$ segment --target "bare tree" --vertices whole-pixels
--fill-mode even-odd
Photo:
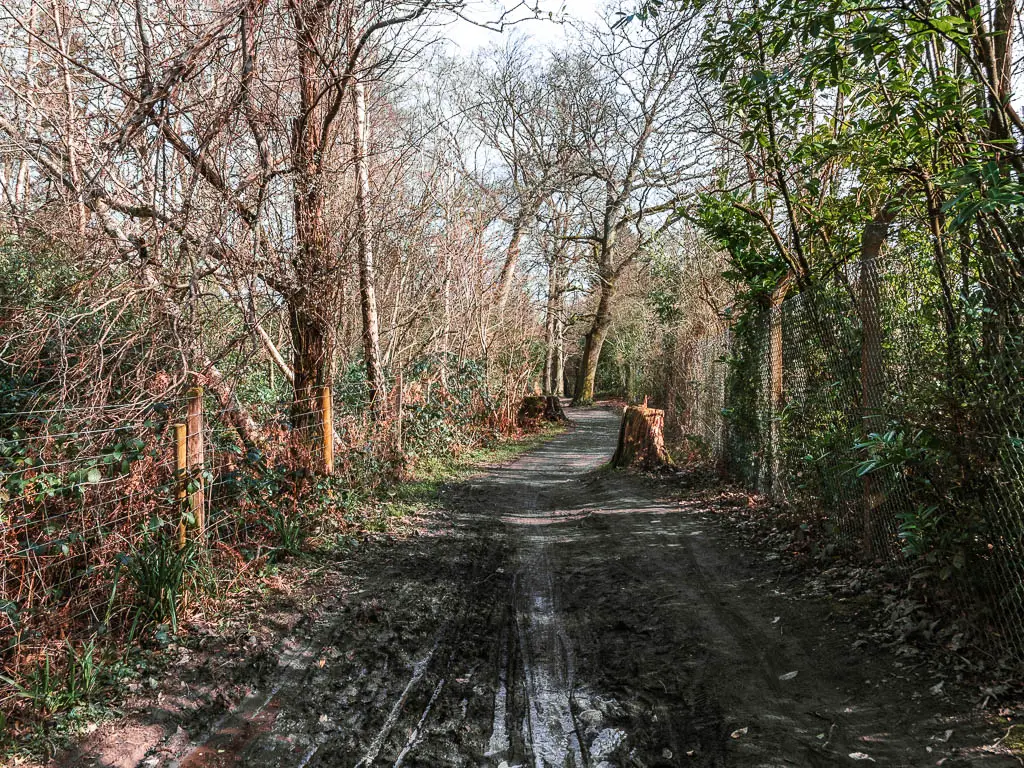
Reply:
[[[180,304],[183,267],[193,295],[205,279],[235,298],[241,309],[257,295],[286,310],[290,328],[291,364],[283,366],[281,352],[250,314],[243,325],[293,382],[295,419],[304,419],[318,401],[318,389],[331,381],[348,248],[354,245],[360,278],[367,377],[377,403],[383,388],[369,219],[365,86],[396,60],[415,50],[415,39],[398,31],[436,8],[449,14],[459,6],[425,0],[405,4],[240,0],[220,9],[181,0],[135,3],[128,14],[113,12],[111,2],[12,0],[0,15],[4,30],[23,43],[27,56],[10,55],[0,73],[9,108],[0,128],[19,163],[15,196],[42,179],[63,198],[81,238],[90,225],[108,238],[97,259],[132,272],[136,286],[168,308]],[[229,400],[229,386],[209,355],[186,347],[187,364]],[[164,314],[174,333],[201,338],[201,328],[182,329],[183,313]],[[339,137],[352,136],[352,151]],[[354,184],[340,183],[351,172]]]
[[[574,239],[590,245],[596,306],[584,342],[574,401],[581,404],[592,400],[601,351],[611,327],[619,277],[628,266],[679,217],[677,209],[688,189],[700,154],[683,116],[694,88],[692,52],[698,30],[692,10],[661,14],[646,24],[615,27],[592,37],[597,45],[582,56],[566,57],[559,63],[562,88],[576,96],[570,105],[576,166],[581,168],[576,183],[566,190],[576,196],[583,214]]]
[[[531,230],[540,207],[553,190],[558,188],[569,169],[570,151],[569,132],[557,85],[549,81],[537,53],[519,40],[503,48],[489,50],[474,66],[476,73],[472,88],[466,95],[468,112],[485,148],[499,159],[496,183],[504,200],[504,220],[508,228],[506,245],[493,296],[494,307],[500,313],[507,303],[522,250],[522,242]]]
[[[545,358],[542,379],[545,394],[560,396],[565,395],[565,333],[567,325],[566,296],[573,290],[570,281],[571,274],[577,271],[582,250],[579,243],[572,242],[571,235],[575,223],[565,197],[559,194],[551,197],[540,210],[541,225],[538,238],[543,269],[546,273],[545,318]]]

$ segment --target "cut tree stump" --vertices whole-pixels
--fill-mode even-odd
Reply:
[[[652,469],[674,464],[664,444],[664,411],[647,407],[646,400],[643,405],[626,407],[623,416],[617,448],[611,462],[613,467],[621,468],[635,466],[647,469]]]
[[[545,403],[544,420],[554,422],[568,422],[569,420],[563,409],[561,399],[557,396],[545,396]]]
[[[544,421],[555,422],[568,422],[567,418],[562,407],[560,399],[556,396],[528,396],[523,399],[519,409],[518,418],[520,423]]]

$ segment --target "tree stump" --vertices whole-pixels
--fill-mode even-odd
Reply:
[[[545,408],[543,418],[545,421],[556,422],[568,422],[569,420],[564,411],[561,400],[558,396],[550,395],[545,397]]]
[[[619,468],[637,466],[647,469],[652,469],[673,464],[672,460],[665,447],[664,440],[664,425],[665,411],[658,409],[649,408],[645,405],[629,406],[624,411],[617,448],[611,462],[613,467]]]
[[[557,422],[567,422],[568,419],[563,410],[560,399],[556,396],[528,396],[523,399],[518,412],[518,419],[521,424],[535,423],[540,421]]]

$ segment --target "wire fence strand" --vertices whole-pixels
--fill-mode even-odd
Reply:
[[[751,490],[770,496],[791,513],[823,515],[826,540],[840,551],[887,565],[908,578],[913,574],[936,594],[947,596],[959,614],[971,617],[979,637],[999,646],[997,650],[1024,660],[1024,414],[1019,389],[1024,376],[1024,341],[1004,333],[995,345],[985,317],[964,315],[953,329],[941,311],[942,297],[927,274],[901,264],[855,264],[832,279],[789,297],[777,307],[748,312],[741,325],[716,329],[686,340],[677,359],[676,385],[665,406],[670,429]],[[781,381],[781,394],[772,393],[775,381]],[[956,286],[966,296],[971,285]]]

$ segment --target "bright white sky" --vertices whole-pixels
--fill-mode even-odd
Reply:
[[[594,22],[599,19],[599,12],[605,0],[536,0],[545,18],[536,20],[531,19],[506,27],[504,34],[487,30],[465,21],[458,21],[446,30],[453,51],[467,55],[482,47],[492,44],[511,34],[529,37],[540,47],[556,46],[565,41],[569,26],[547,20],[546,16],[549,11],[556,20]],[[503,8],[512,9],[515,5],[515,0],[468,0],[465,16],[477,20],[493,22],[500,18]],[[529,17],[527,8],[519,8],[510,12],[510,19]]]

